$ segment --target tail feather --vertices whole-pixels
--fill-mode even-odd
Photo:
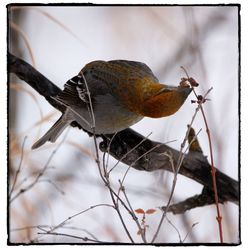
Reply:
[[[47,132],[47,133],[36,142],[33,144],[32,149],[35,149],[41,146],[48,141],[53,142],[57,141],[56,140],[64,130],[72,121],[67,119],[66,120],[63,114],[56,122]]]

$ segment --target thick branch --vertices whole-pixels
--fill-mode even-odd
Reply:
[[[169,157],[170,155],[176,164],[180,152],[166,145],[146,139],[141,135],[131,129],[125,129],[117,134],[113,139],[108,152],[115,158],[132,167],[138,170],[150,171],[161,170],[173,171]],[[54,101],[51,97],[60,93],[62,90],[55,85],[30,65],[24,61],[10,54],[8,58],[8,69],[9,73],[15,73],[18,77],[26,82],[48,101],[51,105],[62,112],[64,111],[64,107]],[[207,205],[213,203],[212,180],[210,171],[211,167],[206,158],[202,153],[202,152],[190,151],[185,157],[179,173],[203,185],[205,192],[198,196],[196,205],[192,202],[192,208],[200,205],[199,201],[201,195],[203,200],[207,201],[202,205]],[[238,182],[218,170],[217,169],[216,176],[219,198],[220,202],[230,201],[238,204],[239,200],[239,186]],[[102,136],[103,140],[100,144],[100,149],[106,152],[112,135],[106,135]],[[72,122],[72,126],[80,126],[77,124]],[[145,141],[138,146],[136,147],[143,139]],[[135,147],[136,148],[129,153],[128,152]]]
[[[214,192],[206,188],[203,188],[202,193],[199,195],[195,195],[181,202],[174,204],[169,207],[168,212],[172,212],[174,214],[182,214],[187,211],[197,207],[200,207],[213,204],[215,203],[214,194]],[[219,202],[223,203],[225,201],[223,200],[219,200]],[[163,211],[165,208],[166,207],[162,207]]]
[[[139,134],[131,129],[127,129],[118,133],[112,141],[109,151],[112,156],[117,159],[121,159],[125,164],[129,165],[138,170],[153,171],[162,169],[172,172],[172,166],[169,157],[171,154],[175,167],[179,156],[179,151],[161,143],[152,141]],[[185,157],[179,173],[203,185],[207,190],[213,190],[212,180],[210,171],[211,167],[206,158],[201,152],[190,151]],[[238,182],[218,170],[216,171],[216,177],[220,202],[229,201],[238,204],[239,198],[239,189]],[[104,142],[100,144],[101,151],[107,151],[108,140],[107,138],[112,136],[103,136]],[[143,140],[145,141],[128,155],[127,152],[129,151],[141,142]],[[209,193],[210,197],[214,193]],[[207,198],[211,200],[211,197]]]
[[[66,108],[64,106],[59,104],[51,98],[51,96],[55,96],[61,92],[61,89],[54,84],[29,64],[9,53],[8,58],[8,72],[13,73],[15,73],[20,79],[25,81],[26,82],[48,101],[52,106],[59,110],[63,112]]]

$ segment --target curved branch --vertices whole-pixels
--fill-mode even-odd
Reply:
[[[59,94],[62,90],[45,77],[33,67],[29,64],[21,59],[9,53],[8,56],[8,72],[13,73],[15,73],[20,79],[25,81],[26,82],[41,95],[54,107],[61,111],[65,111],[65,107],[63,105],[59,104],[53,99],[52,100],[51,96],[55,96]]]
[[[166,145],[148,139],[131,129],[126,129],[118,133],[113,139],[113,135],[106,135],[102,136],[103,141],[99,145],[101,150],[106,152],[108,151],[113,157],[138,170],[149,171],[164,170],[172,172],[173,170],[169,157],[170,154],[175,166],[180,152]],[[201,195],[190,198],[180,204],[184,206],[192,201],[192,205],[189,209],[199,206],[214,203],[212,179],[210,172],[211,167],[203,153],[196,151],[191,151],[187,154],[186,154],[179,173],[203,185],[206,192],[203,191]],[[27,83],[36,91],[41,95],[54,107],[64,113],[64,107],[50,98],[60,93],[61,89],[54,84],[29,64],[13,55],[9,53],[8,58],[8,72],[16,74],[21,79]],[[218,189],[219,201],[222,203],[228,201],[238,204],[239,202],[239,183],[217,169],[216,176],[216,180]],[[75,122],[70,125],[81,127]],[[110,145],[111,137],[113,142]],[[200,201],[202,195],[202,204]],[[174,208],[170,211],[174,212]],[[134,147],[139,144],[141,144],[137,147]],[[195,198],[196,197],[196,203],[194,202]]]

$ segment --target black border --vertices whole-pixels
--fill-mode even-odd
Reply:
[[[239,134],[238,143],[238,164],[239,168],[238,170],[239,190],[239,235],[239,245],[242,244],[241,237],[241,12],[241,6],[240,4],[236,5],[238,6],[238,56],[239,54],[238,61],[238,85],[239,83],[238,92],[238,122],[239,120],[238,127]]]
[[[163,246],[237,246],[242,244],[241,237],[241,12],[241,4],[237,3],[222,4],[98,4],[87,2],[89,3],[12,3],[6,5],[7,17],[7,49],[9,52],[9,15],[8,8],[16,6],[31,7],[38,6],[45,7],[59,7],[63,6],[70,7],[74,6],[77,7],[101,7],[139,7],[137,6],[150,7],[193,7],[238,7],[238,55],[239,53],[238,62],[238,82],[239,86],[238,91],[238,118],[239,122],[238,127],[239,132],[238,145],[238,176],[240,188],[239,189],[239,198],[240,196],[239,205],[239,243],[153,243],[155,244],[134,243],[136,244],[119,242],[109,243],[100,243],[102,244],[94,243],[11,243],[9,237],[10,233],[9,216],[9,201],[8,203],[9,195],[8,197],[9,191],[9,131],[9,93],[9,67],[7,63],[7,236],[7,246],[44,245],[86,245],[129,245],[140,245]],[[6,52],[6,57],[8,63],[7,52]]]

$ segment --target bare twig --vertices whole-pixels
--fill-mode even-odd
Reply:
[[[49,230],[48,233],[54,232],[57,229],[64,226],[68,221],[74,219],[72,218],[78,217],[78,216],[87,212],[97,207],[109,207],[114,209],[114,206],[109,204],[98,204],[96,205],[90,206],[90,207],[71,216],[70,216],[66,219],[60,223]]]
[[[39,183],[44,182],[49,183],[51,185],[61,194],[64,195],[65,193],[62,189],[58,187],[58,185],[51,180],[49,179],[41,179],[37,182],[41,182]]]
[[[137,148],[145,141],[149,138],[152,133],[151,131],[145,138],[131,149],[117,161],[115,165],[110,169],[108,173],[110,174],[111,171],[121,162],[122,162],[122,161],[127,155],[131,153]]]
[[[101,241],[87,237],[82,237],[70,234],[63,233],[53,232],[38,232],[38,234],[43,235],[50,235],[63,236],[72,238],[81,240],[87,242],[102,243],[102,244],[105,243],[107,244],[108,242],[109,244],[113,242]]]
[[[104,166],[103,164],[104,174],[102,173],[99,152],[98,148],[96,135],[95,130],[95,117],[92,103],[91,96],[88,86],[87,82],[82,72],[81,75],[84,80],[85,87],[86,87],[89,104],[89,110],[92,121],[92,125],[91,130],[92,128],[94,142],[96,157],[96,161],[98,168],[100,176],[106,186],[108,187],[114,207],[119,217],[125,231],[128,237],[133,244],[134,242],[134,241],[129,231],[121,214],[118,204],[118,202],[115,202],[114,193],[115,193],[112,189],[109,182],[108,175],[105,175],[105,164]]]
[[[157,144],[152,148],[150,149],[139,157],[133,162],[132,162],[130,166],[128,166],[127,170],[126,170],[121,182],[120,183],[120,187],[123,187],[123,184],[127,175],[129,170],[130,170],[133,165],[134,164],[149,153],[161,145],[159,143],[157,146]],[[117,195],[117,200],[119,197],[121,189],[119,189]],[[128,152],[133,152],[131,151],[136,149],[136,148],[136,146],[133,148]],[[163,143],[166,144],[172,142],[171,140],[170,142]],[[147,139],[146,137],[145,139]]]
[[[208,138],[210,155],[211,167],[211,173],[213,185],[214,194],[216,210],[217,211],[217,215],[216,219],[218,223],[219,232],[220,242],[223,243],[223,238],[222,221],[222,217],[220,213],[219,202],[217,187],[216,178],[216,170],[214,165],[213,152],[211,135],[205,113],[203,107],[203,103],[207,100],[206,97],[207,94],[203,96],[197,94],[195,90],[194,86],[198,86],[197,85],[196,81],[192,78],[190,78],[185,68],[183,66],[182,68],[187,76],[187,80],[189,81],[192,88],[193,93],[194,93],[197,100],[192,102],[196,102],[200,108],[203,118],[205,125]],[[208,90],[210,91],[213,89],[211,88]]]
[[[70,216],[58,224],[54,226],[51,227],[50,225],[49,230],[46,230],[47,225],[43,226],[44,225],[40,225],[38,229],[42,230],[45,233],[43,234],[48,234],[55,233],[53,232],[60,228],[65,227],[66,222],[67,223],[74,218],[79,216],[80,215],[85,213],[97,207],[109,207],[114,209],[114,206],[109,204],[98,204],[96,205],[90,206],[90,207],[75,214]],[[32,242],[37,242],[40,238],[41,236],[32,240]]]
[[[125,186],[123,186],[121,181],[119,180],[120,187],[119,190],[121,190],[123,193],[128,205],[130,209],[132,218],[134,219],[136,223],[139,230],[139,232],[144,232],[144,233],[141,234],[142,239],[144,243],[147,243],[145,232],[143,229],[142,231],[142,228],[138,220],[138,217],[135,215],[134,210],[129,200],[125,190]]]
[[[190,229],[187,233],[182,242],[184,243],[187,238],[191,232],[194,227],[200,223],[197,222],[195,223],[193,223]]]
[[[177,233],[178,234],[179,242],[182,243],[182,241],[180,233],[177,227],[173,224],[171,220],[169,220],[167,216],[165,218],[167,221],[174,229]]]
[[[24,148],[25,142],[27,138],[27,136],[25,136],[22,144],[21,152],[21,156],[19,165],[17,170],[14,176],[14,178],[12,186],[10,191],[9,194],[10,200],[12,195],[12,194],[15,188],[19,173],[20,173],[23,160],[24,154]]]
[[[213,183],[214,192],[216,211],[217,211],[217,215],[216,220],[217,218],[219,230],[220,242],[223,243],[223,236],[222,221],[222,217],[220,212],[219,203],[218,193],[217,189],[216,176],[216,170],[214,164],[213,154],[212,141],[210,132],[208,124],[205,113],[203,107],[201,103],[197,104],[201,107],[201,110],[205,125],[209,143],[210,156],[211,164],[211,172]],[[196,91],[193,89],[194,92]],[[195,93],[196,95],[197,97],[197,94]]]
[[[11,203],[22,194],[23,194],[31,189],[38,183],[39,183],[40,178],[42,177],[48,168],[49,165],[54,156],[59,149],[60,147],[63,143],[66,138],[67,134],[68,133],[66,133],[61,142],[57,145],[56,149],[52,152],[49,158],[43,168],[38,174],[34,180],[34,181],[30,183],[27,187],[23,188],[19,188],[21,189],[12,197],[10,199],[9,203]]]
[[[162,216],[159,223],[155,233],[152,239],[151,244],[152,242],[153,244],[157,237],[163,222],[171,202],[171,200],[173,196],[177,180],[177,176],[179,172],[183,162],[185,155],[183,151],[186,143],[187,142],[189,133],[192,125],[197,114],[199,110],[199,108],[196,108],[194,115],[193,115],[191,120],[190,125],[187,130],[185,137],[181,145],[181,147],[178,160],[176,166],[177,167],[172,166],[172,170],[174,168],[175,169],[174,176],[172,184],[172,186],[169,198],[167,203],[166,208],[163,212]],[[173,161],[169,161],[172,163],[173,163]]]
[[[107,171],[108,167],[109,158],[110,154],[109,153],[110,147],[112,143],[112,142],[115,137],[117,133],[117,131],[111,138],[111,139],[108,144],[107,151],[107,159],[105,163],[105,156],[106,152],[104,152],[103,157],[103,164],[105,172],[104,175],[105,173],[105,177],[107,174],[108,176],[111,171],[111,169],[109,172]]]

